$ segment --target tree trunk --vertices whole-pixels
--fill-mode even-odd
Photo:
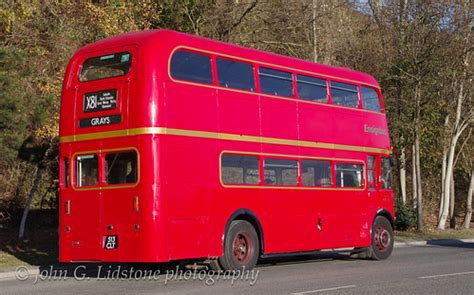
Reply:
[[[467,126],[462,123],[461,124],[462,105],[464,97],[464,81],[462,80],[459,85],[459,91],[457,99],[456,107],[456,111],[454,123],[453,128],[451,134],[450,144],[448,150],[446,166],[446,170],[445,177],[443,181],[444,191],[444,195],[442,198],[442,206],[439,220],[438,225],[438,229],[444,230],[449,211],[449,200],[451,192],[451,187],[450,183],[453,176],[454,164],[454,160],[456,152],[456,147],[458,140],[460,136]]]
[[[416,172],[417,194],[417,211],[418,215],[417,220],[418,220],[417,225],[417,230],[422,231],[424,227],[423,216],[423,207],[422,188],[421,173],[420,154],[419,139],[418,134],[416,134],[415,139],[415,148],[416,168]]]
[[[441,184],[441,185],[440,206],[438,215],[438,219],[439,221],[441,219],[441,215],[443,211],[445,199],[444,197],[445,195],[445,188],[444,183],[446,175],[447,156],[448,150],[448,146],[444,144],[443,151],[442,159]],[[447,115],[445,119],[444,127],[447,129],[448,128],[449,120],[449,115]]]
[[[405,152],[405,148],[401,148],[400,160],[399,169],[400,189],[402,202],[404,206],[406,203],[406,163]]]
[[[446,225],[446,221],[448,216],[449,210],[449,202],[451,191],[451,179],[453,176],[453,168],[455,149],[457,138],[452,138],[448,151],[445,176],[443,182],[444,190],[444,194],[441,202],[443,206],[441,207],[440,217],[437,228],[444,231]]]
[[[421,92],[420,88],[422,83],[418,80],[415,89],[414,96],[415,106],[414,129],[414,158],[415,164],[414,174],[416,186],[417,206],[417,230],[422,231],[424,226],[423,219],[423,203],[422,184],[421,171],[420,148],[420,129],[419,122],[421,114],[420,102],[421,100]]]
[[[418,190],[417,189],[416,164],[416,160],[415,153],[416,155],[415,146],[413,143],[412,148],[412,181],[413,199],[413,208],[416,209],[418,200],[417,193]]]
[[[313,60],[316,64],[319,60],[318,47],[318,43],[317,24],[316,20],[317,16],[317,10],[319,5],[318,4],[318,0],[313,0],[312,3],[312,11],[313,17],[312,21],[313,39]]]
[[[450,227],[451,229],[455,229],[456,223],[454,214],[455,200],[455,190],[454,173],[451,174],[450,185],[450,196],[449,213]]]
[[[19,239],[23,238],[25,233],[25,229],[27,218],[29,211],[33,198],[37,191],[42,177],[43,171],[43,169],[38,166],[35,175],[35,177],[26,202],[22,217],[19,230]]]
[[[467,195],[466,208],[466,214],[461,228],[468,229],[470,228],[470,226],[472,215],[472,199],[474,187],[474,165],[472,165],[471,172],[471,176],[468,193]]]

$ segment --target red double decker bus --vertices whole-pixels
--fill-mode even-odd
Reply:
[[[207,259],[214,268],[237,269],[254,267],[259,257],[325,249],[349,248],[365,252],[374,259],[386,259],[392,251],[394,218],[390,173],[390,145],[385,112],[379,85],[371,75],[347,69],[327,66],[167,30],[152,30],[121,35],[96,42],[81,49],[71,59],[66,72],[61,99],[60,142],[60,261],[157,262],[186,259]]]

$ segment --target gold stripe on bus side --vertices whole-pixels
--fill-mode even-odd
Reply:
[[[159,127],[144,127],[142,128],[138,128],[101,132],[66,136],[60,137],[60,142],[64,143],[88,140],[93,140],[136,135],[168,135],[183,136],[201,138],[225,140],[245,142],[273,144],[326,149],[351,151],[366,152],[384,154],[390,154],[391,150],[371,147],[329,143],[297,140],[256,136],[214,132],[182,129]]]

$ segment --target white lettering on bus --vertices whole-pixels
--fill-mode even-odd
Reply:
[[[111,123],[110,118],[111,117],[104,117],[100,118],[95,118],[91,119],[91,125],[94,126],[102,125],[106,125]]]
[[[371,133],[377,135],[388,135],[387,130],[380,128],[375,127],[364,124],[364,132],[367,133]]]

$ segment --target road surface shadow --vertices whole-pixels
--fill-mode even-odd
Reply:
[[[276,256],[269,258],[260,258],[258,267],[263,267],[275,265],[279,265],[298,264],[320,262],[325,262],[333,260],[347,260],[345,261],[359,260],[356,258],[352,258],[349,253],[327,252],[318,252],[309,254],[302,253],[292,254],[288,255]]]
[[[461,240],[449,239],[443,239],[439,240],[429,240],[427,241],[427,245],[441,246],[444,247],[452,247],[463,248],[474,249],[474,243],[470,242],[465,242]]]

